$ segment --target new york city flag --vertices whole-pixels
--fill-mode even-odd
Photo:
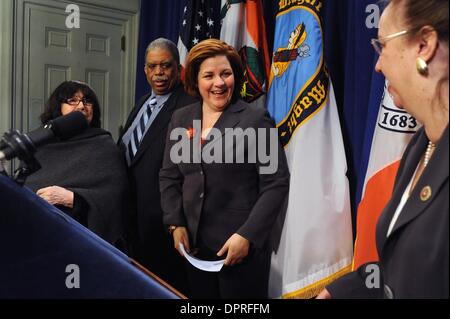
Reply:
[[[347,166],[342,136],[333,88],[324,62],[321,17],[322,1],[279,1],[279,7],[276,23],[269,92],[267,101],[268,109],[276,121],[282,143],[285,148],[291,175],[289,199],[279,246],[272,258],[269,288],[269,296],[276,298],[310,298],[315,296],[329,283],[350,270],[352,258],[352,234],[348,180],[346,176]]]
[[[386,84],[382,98],[375,97],[375,101],[370,101],[369,107],[377,107],[378,115],[373,132],[369,132],[364,141],[370,149],[370,153],[368,153],[367,166],[362,192],[362,197],[358,207],[357,216],[356,239],[354,249],[353,270],[368,262],[378,261],[379,257],[376,248],[376,225],[379,217],[392,195],[395,179],[402,155],[413,135],[421,126],[416,120],[404,110],[397,107],[388,93]],[[371,86],[380,86],[381,78]]]

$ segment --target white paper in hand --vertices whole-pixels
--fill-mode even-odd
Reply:
[[[196,258],[188,254],[185,250],[184,246],[180,242],[180,247],[186,259],[195,267],[201,270],[211,272],[218,272],[222,269],[225,259],[216,261],[207,261]]]

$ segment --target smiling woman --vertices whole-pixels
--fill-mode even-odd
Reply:
[[[332,284],[320,294],[318,298],[411,298],[415,299],[428,298],[449,298],[449,126],[449,0],[439,0],[415,1],[411,0],[391,0],[382,15],[379,28],[379,38],[371,42],[379,55],[375,70],[384,74],[389,83],[389,91],[396,105],[415,117],[423,126],[413,137],[403,155],[397,175],[392,196],[378,220],[376,230],[376,241],[379,260],[361,266],[355,271],[344,276]]]
[[[271,227],[280,212],[289,188],[289,175],[284,152],[277,138],[270,149],[277,165],[273,171],[264,173],[260,168],[266,165],[262,158],[250,160],[251,145],[245,143],[245,137],[232,136],[233,129],[256,132],[255,140],[262,141],[263,146],[270,145],[270,131],[275,130],[273,121],[264,108],[248,104],[239,99],[239,90],[243,75],[240,57],[234,48],[219,40],[212,39],[201,42],[191,49],[186,63],[185,86],[188,93],[201,98],[201,102],[184,107],[173,114],[168,133],[163,164],[160,174],[161,201],[164,214],[164,221],[173,237],[175,248],[182,254],[180,243],[189,251],[196,251],[197,257],[210,260],[225,259],[225,266],[218,274],[201,271],[186,263],[192,298],[267,298],[270,257],[268,242]],[[217,161],[196,161],[178,162],[171,157],[172,149],[178,141],[170,139],[171,132],[177,128],[189,133],[188,143],[201,143],[201,154],[207,154],[213,144],[221,155],[237,153],[235,148],[244,144],[244,160],[230,163],[224,159]],[[197,120],[202,124],[196,129]],[[226,148],[229,143],[233,149]],[[213,135],[220,137],[212,139]]]
[[[197,80],[198,84],[198,89],[203,101],[204,106],[212,111],[222,111],[230,104],[232,95],[234,91],[235,85],[233,70],[226,56],[222,55],[213,57],[207,59],[201,64]]]

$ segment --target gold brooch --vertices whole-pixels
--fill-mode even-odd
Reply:
[[[432,191],[430,186],[426,186],[421,190],[420,194],[420,198],[422,202],[425,202],[430,199],[432,195]]]

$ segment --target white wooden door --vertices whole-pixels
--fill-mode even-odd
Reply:
[[[102,122],[102,127],[109,131],[117,138],[119,126],[124,122],[124,118],[133,100],[133,95],[130,90],[134,91],[133,78],[135,73],[134,66],[128,63],[134,59],[129,55],[135,52],[126,52],[126,43],[131,43],[129,38],[126,42],[127,33],[129,34],[131,15],[124,14],[115,10],[105,10],[80,3],[80,28],[67,28],[66,23],[67,16],[71,13],[65,13],[68,2],[55,0],[45,0],[41,1],[23,1],[18,8],[24,12],[23,29],[23,44],[22,85],[18,91],[23,105],[16,105],[23,130],[27,131],[35,128],[40,125],[39,116],[43,110],[45,102],[56,87],[62,82],[68,80],[80,80],[88,83],[96,92],[101,106]]]

